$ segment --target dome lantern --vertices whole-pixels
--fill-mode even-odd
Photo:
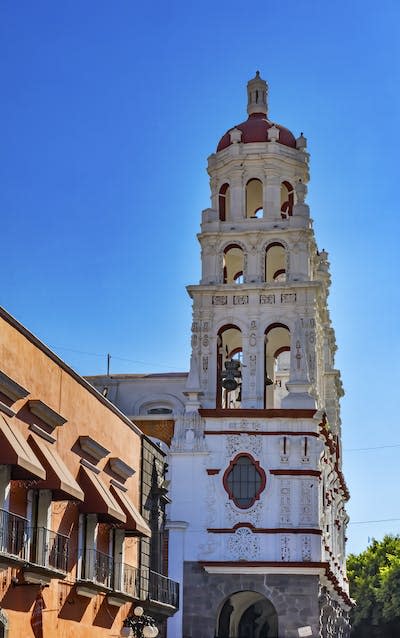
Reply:
[[[247,107],[247,112],[250,116],[253,114],[262,114],[267,115],[267,109],[268,87],[267,82],[260,77],[259,71],[257,71],[255,77],[248,82],[247,87],[248,102]]]

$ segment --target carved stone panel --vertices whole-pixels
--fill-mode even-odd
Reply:
[[[258,535],[253,533],[248,527],[241,527],[236,530],[236,532],[227,539],[227,554],[235,560],[240,560],[253,561],[258,559],[260,555],[260,543]]]

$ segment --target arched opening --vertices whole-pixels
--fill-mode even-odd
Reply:
[[[263,209],[263,185],[260,179],[250,179],[246,185],[246,218],[259,218],[264,216]]]
[[[294,190],[292,185],[288,181],[284,181],[281,185],[281,218],[285,219],[293,214],[294,196]]]
[[[267,283],[276,282],[281,282],[286,281],[286,251],[283,245],[278,242],[273,242],[267,246],[265,257],[265,280]]]
[[[228,183],[224,183],[221,187],[219,191],[219,218],[221,221],[225,221],[229,219],[230,213],[230,187]]]
[[[238,244],[231,244],[225,248],[223,262],[223,283],[243,283],[244,259],[243,249]]]
[[[278,619],[276,611],[272,603],[259,593],[252,591],[241,591],[233,594],[226,600],[222,606],[218,617],[216,634],[216,638],[278,638]]]
[[[217,340],[217,395],[216,406],[223,409],[232,409],[241,407],[241,374],[243,350],[242,345],[242,335],[240,330],[236,325],[229,324],[219,329]]]
[[[282,400],[288,393],[286,388],[286,384],[289,380],[290,374],[290,331],[286,325],[278,323],[274,323],[269,326],[265,333],[265,373],[264,396],[264,408],[280,408]]]

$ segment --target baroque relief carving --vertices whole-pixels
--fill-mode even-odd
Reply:
[[[290,480],[286,479],[281,479],[280,484],[280,523],[284,526],[291,525],[291,501],[290,484]]]
[[[234,295],[233,297],[233,301],[234,305],[244,305],[248,304],[249,300],[249,299],[248,295]]]
[[[258,457],[261,455],[262,449],[262,442],[260,438],[254,435],[242,434],[234,435],[229,435],[226,440],[226,453],[228,457],[233,457],[238,453],[242,451],[248,451]]]
[[[242,522],[245,514],[246,522],[250,523],[256,527],[260,526],[261,522],[261,517],[263,509],[263,505],[259,502],[255,504],[250,508],[245,511],[239,509],[235,507],[231,501],[225,503],[225,514],[227,519],[232,526],[240,522]]]
[[[302,480],[301,483],[300,506],[300,523],[303,524],[308,525],[312,524],[313,520],[313,493],[315,489],[314,482],[311,482],[309,478],[308,480]]]
[[[198,413],[199,412],[190,412],[178,416],[175,423],[174,434],[171,444],[171,451],[202,451],[206,449],[204,437],[204,421]]]
[[[228,425],[228,429],[231,430],[241,430],[258,431],[262,430],[262,424],[260,421],[254,422],[250,422],[242,420],[243,421],[230,422]]]
[[[291,539],[288,535],[283,535],[280,539],[280,556],[282,561],[290,561],[291,551]]]
[[[310,562],[312,557],[311,556],[311,536],[307,535],[303,535],[301,538],[301,560],[304,562]]]
[[[261,294],[260,297],[260,304],[275,304],[275,295],[273,294]]]
[[[242,527],[237,529],[235,533],[228,538],[227,543],[227,552],[229,555],[237,560],[257,560],[260,555],[260,542],[258,536],[253,533],[248,527]]]

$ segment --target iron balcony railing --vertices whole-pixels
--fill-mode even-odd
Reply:
[[[0,553],[8,555],[26,560],[27,544],[27,530],[28,522],[25,518],[2,509],[0,509]]]
[[[113,582],[114,562],[113,557],[93,549],[87,549],[85,553],[82,572],[82,576],[84,580],[87,580],[103,586],[109,589],[113,589]]]
[[[149,599],[155,601],[178,608],[179,604],[179,584],[165,576],[153,571],[149,571],[149,589],[148,593]]]
[[[69,537],[52,531],[43,527],[37,527],[28,529],[29,555],[29,560],[33,563],[46,568],[52,569],[66,573],[68,569],[69,541]]]
[[[114,563],[114,589],[135,598],[139,599],[140,595],[140,569],[125,563]]]

